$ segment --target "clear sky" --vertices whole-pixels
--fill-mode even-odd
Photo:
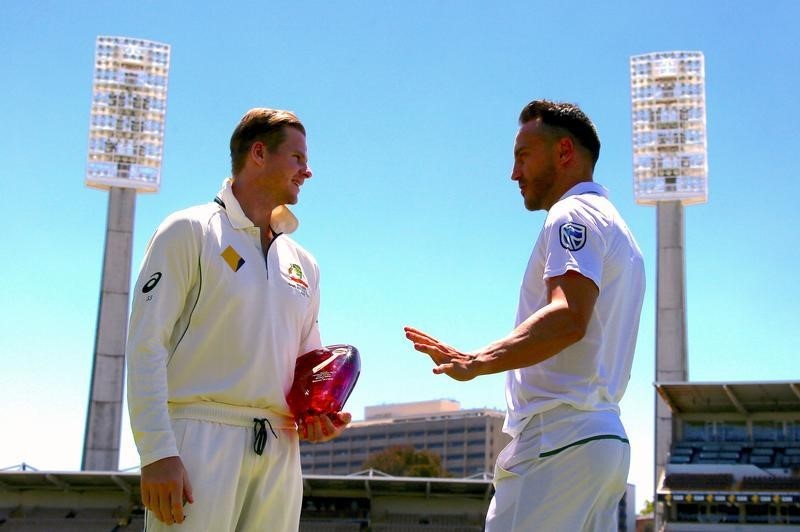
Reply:
[[[76,470],[80,465],[96,322],[108,194],[84,187],[95,38],[99,35],[132,36],[171,44],[172,54],[161,193],[137,197],[133,258],[135,276],[149,235],[168,212],[211,200],[229,171],[227,140],[245,110],[258,106],[293,109],[306,124],[313,178],[305,184],[295,211],[302,223],[294,237],[317,257],[322,273],[321,327],[324,343],[351,343],[362,351],[362,377],[347,406],[358,420],[366,405],[443,398],[459,400],[464,408],[504,408],[503,377],[496,375],[461,384],[432,374],[430,361],[407,346],[401,327],[410,323],[464,349],[475,349],[507,333],[513,325],[520,280],[545,214],[525,212],[517,185],[509,179],[517,114],[529,100],[542,97],[577,102],[596,123],[604,146],[595,174],[630,225],[646,257],[648,286],[631,381],[621,407],[634,452],[629,481],[637,485],[637,510],[652,493],[655,266],[655,209],[634,204],[633,194],[628,57],[660,50],[702,50],[706,61],[710,202],[686,208],[686,260],[690,380],[702,381],[786,380],[799,378],[797,317],[798,193],[800,46],[796,24],[800,8],[796,1],[546,2],[431,1],[377,2],[113,2],[8,0],[0,3],[0,177],[6,194],[0,270],[0,428],[0,468],[25,462],[43,470]],[[120,467],[139,464],[125,417]]]

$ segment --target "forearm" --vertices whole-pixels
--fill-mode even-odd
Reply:
[[[585,328],[580,317],[570,310],[564,302],[551,302],[528,318],[506,336],[473,353],[477,375],[491,374],[535,365],[559,353],[582,338],[585,332]]]
[[[143,349],[141,345],[129,343],[127,393],[131,427],[136,445],[140,455],[142,465],[146,465],[166,457],[177,455],[177,447],[168,412],[168,390],[165,359],[164,353],[157,350]]]

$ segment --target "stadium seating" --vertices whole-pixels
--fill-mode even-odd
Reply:
[[[692,440],[684,440],[674,443],[669,458],[669,463],[674,464],[752,464],[765,469],[776,468],[800,469],[800,443],[783,441],[727,442],[704,442]]]
[[[300,520],[299,532],[359,532],[362,528],[360,523],[347,523],[339,521],[314,521]]]
[[[732,489],[734,482],[734,477],[730,474],[703,474],[671,473],[665,479],[664,486],[670,489],[677,490],[727,490]]]
[[[483,528],[483,517],[466,515],[440,515],[422,516],[415,514],[386,513],[373,516],[371,530],[375,532],[447,532],[456,530],[460,532],[481,532]]]
[[[751,490],[783,490],[800,491],[800,477],[790,477],[782,476],[778,477],[772,476],[759,476],[757,477],[744,477],[741,482],[740,489],[744,491]]]

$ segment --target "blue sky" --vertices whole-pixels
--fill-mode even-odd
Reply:
[[[227,144],[233,127],[247,108],[261,106],[293,109],[306,124],[313,178],[306,183],[295,211],[302,223],[295,238],[315,254],[323,272],[321,325],[324,343],[353,343],[362,351],[362,377],[347,407],[360,419],[365,405],[442,398],[457,399],[465,408],[504,407],[502,375],[458,383],[431,374],[429,361],[405,344],[402,325],[412,324],[464,349],[475,349],[507,333],[513,325],[520,279],[545,213],[525,212],[516,184],[509,180],[517,115],[524,103],[540,97],[577,102],[595,120],[604,147],[594,177],[605,186],[637,237],[645,255],[649,280],[632,378],[621,409],[634,446],[630,481],[637,485],[637,509],[652,491],[655,270],[655,209],[636,205],[633,199],[628,57],[661,50],[697,50],[705,53],[709,156],[709,203],[686,208],[686,260],[690,379],[698,381],[798,379],[796,309],[800,289],[793,279],[798,259],[798,187],[800,51],[796,26],[800,5],[790,0],[770,2],[536,2],[419,1],[393,2],[236,2],[230,6],[207,2],[53,2],[12,0],[0,4],[0,180],[7,193],[0,284],[3,301],[0,323],[0,468],[26,462],[41,469],[74,470],[80,464],[101,274],[107,194],[84,186],[95,37],[99,35],[132,36],[171,44],[172,57],[161,193],[137,197],[133,268],[136,273],[145,243],[161,219],[176,209],[210,200],[229,171]],[[138,460],[125,424],[120,467],[136,466]]]

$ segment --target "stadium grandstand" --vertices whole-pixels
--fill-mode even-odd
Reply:
[[[657,392],[671,408],[673,419],[673,439],[664,473],[657,481],[657,502],[663,510],[665,531],[762,530],[800,530],[800,382],[724,383],[682,383],[656,383]]]
[[[493,493],[491,480],[487,478],[425,478],[391,477],[373,469],[349,475],[320,475],[304,474],[303,479],[303,504],[299,531],[307,532],[482,532],[486,512]],[[0,471],[0,531],[29,532],[47,531],[86,532],[117,532],[143,529],[144,510],[140,502],[139,472],[42,472],[23,464],[11,470]],[[629,485],[620,505],[619,532],[632,532],[636,526],[632,502],[635,498],[634,487]]]
[[[457,401],[437,400],[370,406],[365,409],[365,420],[354,422],[342,436],[333,441],[315,444],[303,442],[300,447],[303,471],[303,502],[300,525],[300,532],[481,532],[493,491],[491,472],[497,455],[510,438],[502,432],[503,412],[487,409],[462,409]],[[140,500],[139,471],[71,472],[39,471],[25,463],[0,471],[0,531],[61,531],[102,532],[143,529],[144,512]],[[392,476],[373,469],[363,469],[364,460],[372,453],[400,443],[439,454],[449,476],[445,478],[425,478]],[[635,487],[629,484],[619,506],[619,532],[633,532],[636,526]]]

